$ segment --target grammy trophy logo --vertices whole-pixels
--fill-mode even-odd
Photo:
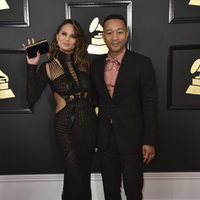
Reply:
[[[187,94],[200,95],[200,74],[197,75],[199,76],[194,76],[196,77],[192,79],[192,84],[190,85],[189,86],[186,91]],[[200,72],[200,59],[197,59],[192,65],[190,71],[191,74],[198,73]]]
[[[196,6],[200,6],[200,0],[190,0],[188,4],[189,5]]]
[[[89,30],[90,33],[97,32],[97,34],[92,37],[91,40],[91,45],[90,43],[87,50],[89,54],[93,54],[98,55],[106,54],[108,51],[108,49],[103,39],[102,32],[103,34],[103,28],[100,24],[99,22],[99,18],[97,17],[93,19],[90,25]]]
[[[15,96],[11,89],[9,89],[8,85],[9,79],[7,75],[0,70],[0,99],[4,99],[11,98],[15,97]]]
[[[0,10],[9,9],[9,6],[7,2],[5,1],[7,0],[0,0]]]

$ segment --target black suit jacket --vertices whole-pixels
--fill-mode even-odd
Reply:
[[[156,132],[157,110],[157,91],[156,80],[154,70],[150,59],[142,55],[127,50],[122,61],[116,81],[113,97],[111,99],[104,80],[104,70],[106,55],[101,56],[94,61],[91,67],[91,74],[93,82],[97,95],[99,109],[98,122],[97,146],[100,151],[105,149],[109,139],[110,129],[110,121],[112,118],[113,127],[119,149],[122,152],[126,152],[141,151],[141,146],[144,144],[155,145],[156,141]]]

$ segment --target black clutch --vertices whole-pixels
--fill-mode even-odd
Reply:
[[[27,53],[29,58],[31,58],[36,57],[38,50],[40,54],[43,54],[48,53],[49,49],[48,41],[45,39],[43,40],[41,40],[34,43],[30,45],[27,45],[26,48]]]

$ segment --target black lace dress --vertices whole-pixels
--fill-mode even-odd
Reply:
[[[46,84],[49,83],[52,89],[53,93],[55,93],[65,100],[66,104],[61,110],[56,113],[55,118],[56,138],[64,160],[64,179],[62,199],[65,200],[91,200],[90,179],[91,164],[95,145],[96,120],[96,116],[91,98],[91,84],[89,76],[87,72],[80,71],[77,66],[72,64],[73,60],[72,55],[67,55],[61,52],[60,51],[57,58],[44,63],[36,71],[36,66],[28,65],[28,99],[31,104],[35,102],[40,96]],[[47,78],[46,68],[46,64],[48,64],[51,78]]]

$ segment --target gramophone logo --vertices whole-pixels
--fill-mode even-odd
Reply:
[[[97,17],[93,19],[90,25],[89,30],[90,33],[97,32],[97,34],[92,37],[91,40],[91,45],[90,43],[87,50],[89,54],[93,54],[98,55],[106,54],[108,51],[108,49],[103,39],[103,28],[100,24],[99,22],[99,18]]]
[[[9,5],[7,4],[6,0],[0,0],[0,10],[9,9]]]
[[[188,87],[186,92],[187,94],[200,95],[200,74],[196,75],[198,76],[194,76],[196,77],[192,79],[192,84]],[[200,72],[200,59],[197,59],[193,64],[191,67],[190,72],[191,74],[198,73]]]
[[[189,5],[196,6],[200,6],[200,0],[190,0],[188,4]]]
[[[11,98],[15,97],[15,96],[11,89],[9,89],[8,85],[9,79],[7,75],[5,74],[0,70],[0,99],[4,99]]]

